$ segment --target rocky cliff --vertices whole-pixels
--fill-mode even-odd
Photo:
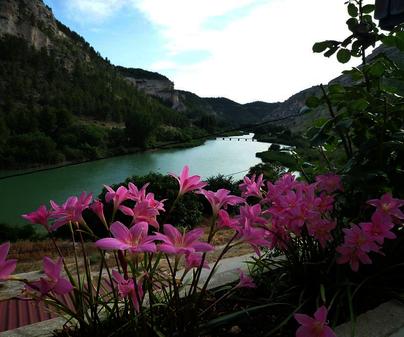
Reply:
[[[51,9],[43,3],[39,1],[25,0],[2,0],[0,3],[0,36],[7,34],[20,37],[22,38],[38,49],[52,47],[54,35],[61,38],[65,37],[64,33],[58,29],[58,26]]]

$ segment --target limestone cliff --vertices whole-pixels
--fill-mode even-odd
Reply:
[[[0,36],[7,34],[20,37],[24,39],[36,48],[40,49],[44,47],[48,48],[53,45],[54,37],[57,36],[62,38],[66,37],[64,33],[58,29],[57,23],[50,8],[40,1],[24,0],[0,0]]]

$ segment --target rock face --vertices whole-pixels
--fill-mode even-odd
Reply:
[[[55,35],[63,38],[65,35],[58,28],[56,21],[50,8],[40,1],[26,0],[0,0],[0,36],[7,34],[20,37],[24,39],[33,46],[38,49],[51,47],[54,44],[52,40]]]
[[[144,92],[145,94],[153,96],[159,98],[165,102],[169,103],[170,107],[178,111],[185,111],[186,109],[184,105],[180,100],[179,93],[174,88],[174,83],[167,79],[136,78],[129,76],[125,76],[124,78],[135,87],[140,91]]]

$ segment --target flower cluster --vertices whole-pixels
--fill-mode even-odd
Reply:
[[[212,199],[213,192],[205,192],[204,194],[212,204],[212,210],[218,214],[217,227],[220,229],[226,227],[237,231],[237,240],[251,244],[257,253],[259,253],[259,247],[279,248],[285,250],[292,236],[300,236],[304,230],[317,240],[322,248],[326,246],[327,242],[332,240],[331,232],[336,227],[336,223],[332,219],[330,213],[333,208],[334,199],[333,195],[329,194],[341,189],[339,176],[327,175],[332,178],[333,183],[324,188],[324,178],[312,184],[298,181],[290,174],[284,174],[276,183],[266,182],[261,174],[257,178],[254,174],[251,178],[245,177],[240,187],[243,198],[254,197],[260,199],[259,203],[249,205],[246,199],[231,199],[234,204],[244,204],[240,207],[238,216],[231,218],[226,210],[220,208],[221,204]]]
[[[386,193],[379,199],[372,199],[367,202],[376,208],[371,218],[371,222],[362,223],[355,225],[348,229],[344,229],[344,240],[343,244],[336,248],[337,252],[341,253],[336,262],[342,264],[349,263],[353,271],[358,271],[360,263],[365,264],[371,264],[372,261],[368,254],[371,252],[379,253],[385,239],[395,239],[396,235],[391,231],[394,227],[397,220],[404,220],[404,215],[400,209],[404,204],[404,200],[394,199],[391,194]]]
[[[241,196],[233,195],[226,188],[213,191],[203,189],[206,185],[199,176],[189,176],[189,169],[186,165],[180,175],[170,174],[178,181],[179,191],[172,208],[185,193],[193,192],[205,197],[212,210],[211,224],[207,229],[201,228],[182,230],[170,224],[159,222],[166,212],[163,200],[156,200],[154,194],[147,191],[149,183],[139,188],[132,183],[116,188],[106,186],[105,200],[93,200],[92,195],[84,192],[79,196],[71,196],[61,205],[51,200],[49,209],[43,204],[36,211],[22,216],[30,222],[43,225],[50,233],[67,224],[72,225],[72,239],[79,237],[84,264],[85,276],[81,275],[83,269],[75,259],[76,268],[72,274],[61,255],[56,262],[45,256],[43,262],[44,276],[37,280],[29,282],[25,280],[26,292],[40,298],[66,294],[74,290],[75,295],[82,294],[82,298],[77,301],[81,306],[76,312],[68,311],[81,325],[99,321],[97,305],[104,305],[98,295],[104,279],[112,289],[116,304],[113,308],[119,308],[118,301],[125,301],[125,308],[131,307],[132,312],[141,314],[145,293],[153,300],[152,291],[158,291],[160,298],[166,298],[166,305],[180,305],[179,296],[189,296],[190,300],[203,296],[219,262],[229,250],[242,243],[250,245],[259,256],[263,248],[282,250],[286,256],[290,249],[301,249],[303,242],[309,242],[319,253],[337,245],[337,264],[349,263],[354,271],[358,270],[360,263],[367,264],[371,263],[369,252],[379,252],[385,240],[395,238],[393,228],[404,216],[400,209],[404,204],[403,200],[395,199],[388,193],[379,199],[369,200],[368,204],[376,208],[370,222],[360,223],[349,228],[340,228],[332,216],[337,192],[344,191],[340,177],[330,173],[318,176],[313,184],[298,180],[291,174],[285,174],[275,182],[264,181],[263,175],[246,177],[240,185]],[[301,325],[296,336],[308,337],[323,336],[331,337],[335,336],[326,323],[327,309],[321,306],[312,317],[296,313],[295,318]],[[95,245],[100,251],[102,258],[97,285],[93,284],[93,277],[86,251],[83,233],[95,239]],[[7,243],[0,245],[0,281],[17,278],[10,276],[16,266],[16,260],[6,260],[10,245]],[[83,217],[83,211],[90,209],[100,220],[108,231],[108,237],[97,238]],[[233,234],[223,247],[214,247],[213,240],[217,232],[225,229]],[[232,289],[256,287],[252,279],[240,269],[240,280]],[[212,266],[207,263],[207,254],[216,250],[220,253]],[[131,217],[127,225],[115,220],[118,213]],[[208,277],[200,285],[202,268],[207,269]],[[111,205],[112,213],[105,217],[104,208],[106,204]],[[329,243],[339,238],[343,232],[343,242]],[[166,265],[161,268],[159,261],[165,259]],[[94,316],[81,318],[80,313]],[[171,308],[171,312],[177,312],[181,308]],[[109,256],[114,257],[114,261],[106,261]],[[62,272],[64,266],[67,279]],[[201,303],[199,299],[195,308]]]

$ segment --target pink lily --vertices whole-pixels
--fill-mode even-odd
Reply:
[[[320,307],[314,314],[314,318],[307,315],[298,313],[294,314],[296,320],[301,326],[297,329],[296,333],[296,337],[337,337],[333,330],[328,326],[327,318],[328,312],[327,308],[324,306]]]
[[[238,220],[234,219],[233,219],[229,216],[228,212],[224,210],[220,210],[218,213],[217,227],[220,229],[227,228],[236,229],[238,224]]]
[[[254,196],[260,198],[262,198],[262,194],[261,189],[264,184],[263,179],[263,174],[260,174],[256,180],[256,174],[253,174],[251,178],[245,176],[243,180],[244,182],[238,186],[242,192],[242,195],[244,198],[250,196]]]
[[[16,267],[17,260],[15,259],[6,260],[10,248],[10,244],[11,243],[7,242],[0,245],[0,281],[4,281],[10,278],[10,274],[13,273]]]
[[[146,222],[157,229],[160,227],[157,221],[157,217],[159,214],[159,210],[156,208],[151,206],[148,200],[144,200],[142,201],[138,201],[135,205],[133,209],[126,206],[121,205],[118,210],[122,211],[125,215],[133,217],[132,223],[137,222],[142,222],[142,221]]]
[[[61,257],[56,261],[58,262],[54,262],[48,257],[44,257],[43,262],[43,267],[46,277],[41,277],[40,280],[31,282],[28,284],[28,288],[41,292],[42,297],[50,292],[54,292],[55,294],[62,295],[69,293],[73,288],[72,284],[65,278],[61,277],[62,265],[63,261]]]
[[[186,270],[189,270],[193,268],[197,268],[201,267],[202,261],[202,254],[194,253],[190,253],[185,256],[185,264]],[[209,265],[206,259],[203,262],[202,268],[209,269],[210,269]]]
[[[186,193],[191,191],[198,190],[199,190],[207,185],[207,183],[203,182],[200,181],[201,177],[196,175],[192,176],[189,176],[189,168],[186,164],[183,169],[180,175],[181,176],[174,175],[176,174],[170,173],[169,175],[175,178],[176,178],[179,183],[180,187],[178,196],[181,196]]]
[[[395,239],[396,235],[390,231],[394,226],[394,224],[380,212],[376,211],[373,215],[370,223],[364,223],[358,224],[361,228],[371,239],[375,241],[379,244],[383,244],[384,239]]]
[[[244,223],[245,221],[249,222],[247,223],[252,226],[257,225],[265,225],[269,221],[263,217],[262,209],[260,204],[256,204],[252,206],[247,205],[243,206],[240,207],[240,212],[239,210],[240,215],[237,218],[239,219],[240,223]]]
[[[255,250],[256,254],[260,256],[260,252],[259,247],[268,247],[270,246],[270,242],[269,242],[265,239],[267,235],[265,230],[261,228],[256,228],[251,226],[246,222],[244,226],[238,229],[238,233],[237,238],[240,242],[244,242],[250,244],[254,250]]]
[[[377,209],[376,211],[381,213],[384,217],[389,218],[394,217],[400,219],[404,219],[404,214],[400,209],[404,204],[404,200],[398,199],[393,198],[391,194],[390,193],[386,193],[380,199],[374,199],[367,201],[367,203],[373,206]]]
[[[103,212],[104,207],[103,203],[99,200],[95,200],[90,206],[89,208],[95,213],[105,226],[107,226],[107,223],[105,218],[104,211]]]
[[[222,208],[226,209],[228,205],[232,205],[232,206],[247,202],[243,198],[228,194],[231,192],[228,190],[224,189],[220,189],[216,192],[205,190],[201,190],[199,193],[204,195],[211,205],[213,214],[217,215],[220,209]]]
[[[140,201],[145,199],[146,195],[146,189],[149,185],[149,183],[147,183],[140,189],[137,188],[137,186],[130,182],[128,185],[128,192],[127,196],[129,200],[130,199],[136,201]]]
[[[370,258],[367,254],[367,253],[357,247],[350,246],[346,244],[344,244],[336,248],[336,251],[341,255],[337,258],[336,262],[339,264],[344,264],[349,263],[353,271],[357,272],[359,268],[359,263],[366,264],[372,264],[372,260]]]
[[[327,242],[332,240],[332,237],[331,232],[336,226],[336,222],[334,221],[324,219],[320,219],[318,220],[313,222],[307,225],[308,233],[316,239],[318,240],[322,248],[325,248]]]
[[[87,208],[88,208],[92,198],[92,194],[91,193],[87,195],[84,191],[79,197],[73,196],[68,198],[66,202],[60,205],[51,200],[50,202],[53,209],[50,216],[56,220],[51,227],[51,230],[54,231],[65,224],[71,222],[83,223],[82,212]]]
[[[129,229],[120,222],[117,221],[112,224],[110,228],[113,238],[104,238],[96,241],[96,246],[101,249],[106,250],[128,250],[133,254],[137,253],[148,252],[156,252],[156,246],[154,242],[155,238],[148,235],[148,226],[147,222],[139,222],[134,225]]]
[[[128,199],[128,190],[126,187],[122,186],[118,187],[118,188],[115,192],[110,186],[104,185],[105,189],[106,187],[107,192],[105,196],[105,201],[109,203],[109,202],[113,201],[114,207],[114,213],[124,201]]]
[[[49,231],[48,221],[51,214],[52,213],[48,211],[46,206],[45,205],[41,205],[37,210],[27,214],[22,215],[23,218],[27,220],[32,224],[39,224],[45,227],[45,229]]]
[[[316,178],[317,187],[319,191],[325,191],[330,194],[331,194],[339,190],[339,191],[343,191],[343,188],[340,176],[333,173],[329,173],[322,175],[318,175]]]
[[[144,293],[142,285],[142,281],[143,280],[139,279],[135,287],[134,279],[125,279],[117,270],[112,270],[112,275],[113,273],[114,280],[118,285],[118,290],[121,297],[124,298],[128,297],[131,299],[136,312],[140,312],[140,303],[143,299]]]
[[[239,282],[236,286],[236,288],[255,288],[257,287],[252,278],[247,275],[240,269],[238,269],[239,273]]]
[[[187,234],[185,231],[182,235],[176,228],[169,224],[164,224],[164,234],[158,233],[155,234],[155,239],[164,242],[159,245],[159,251],[169,254],[191,254],[197,252],[206,252],[214,250],[213,246],[207,243],[201,242],[199,240],[204,233],[203,229],[199,228],[191,230]]]

